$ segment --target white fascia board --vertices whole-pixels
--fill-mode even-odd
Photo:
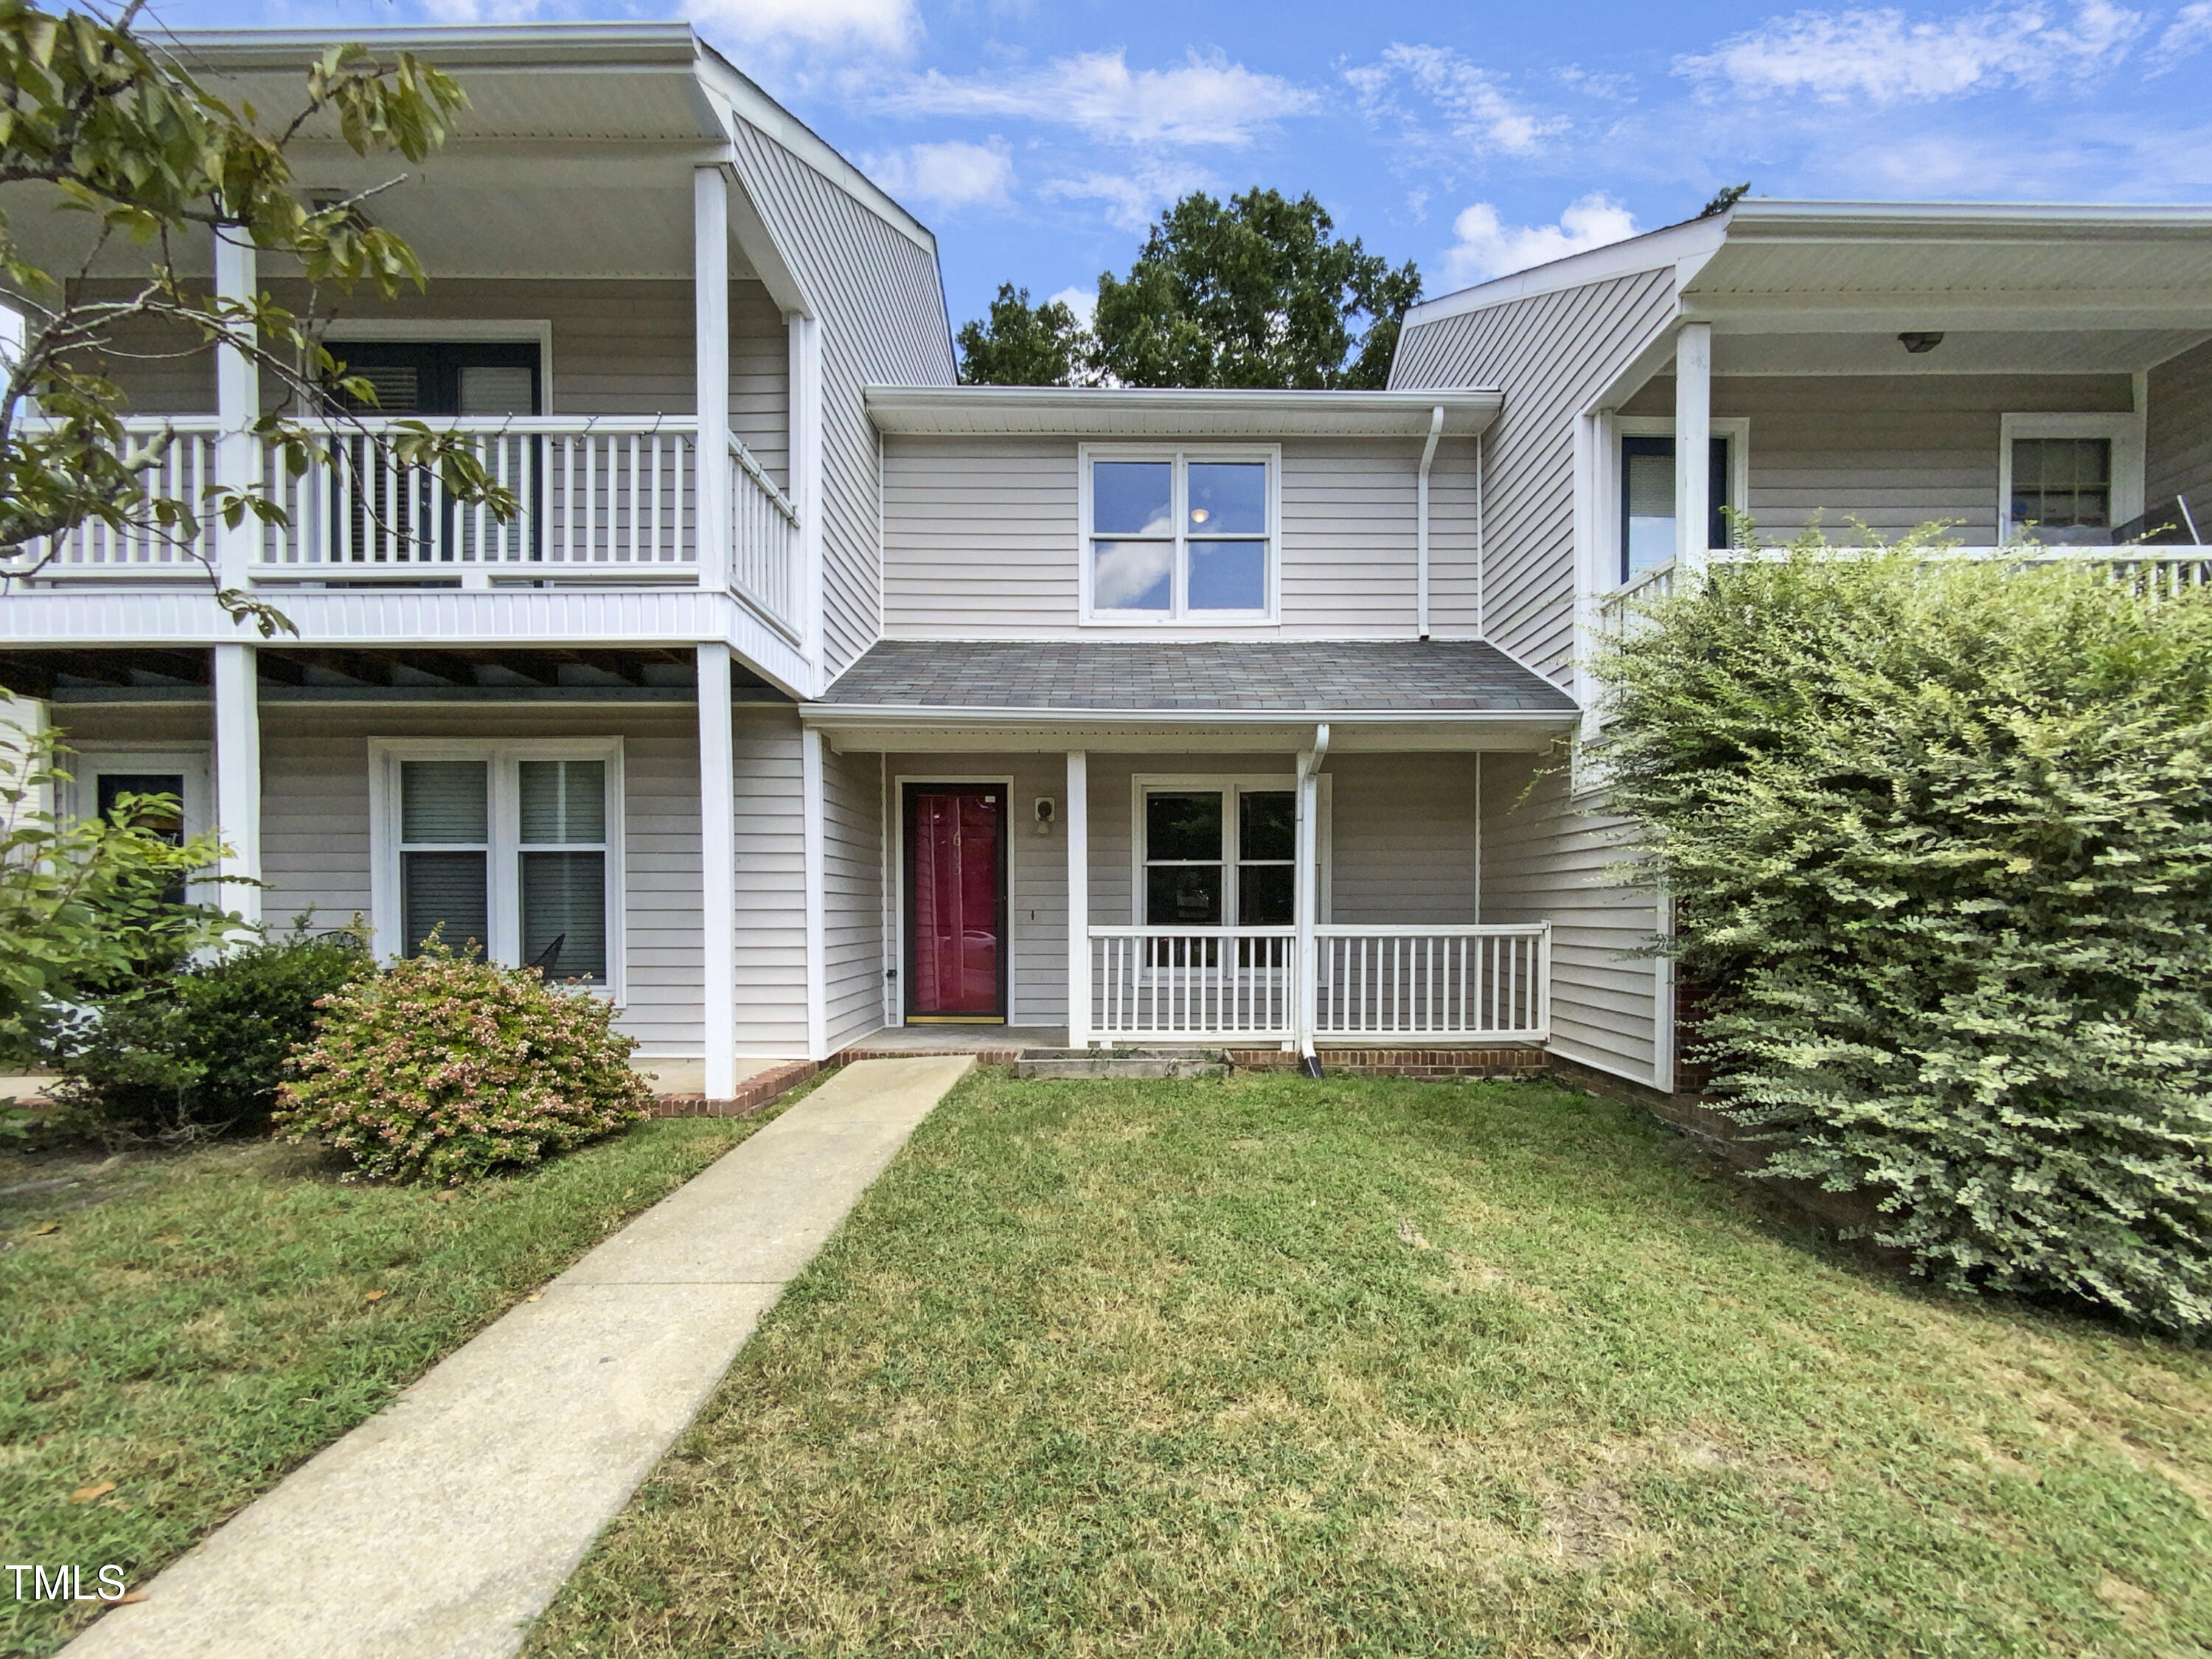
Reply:
[[[1729,215],[1722,215],[1667,228],[1556,260],[1421,303],[1408,310],[1403,326],[1409,330],[1513,301],[1577,287],[1626,275],[1702,261],[1719,247],[1726,238]]]
[[[156,41],[190,60],[190,67],[219,70],[303,67],[307,58],[337,45],[359,44],[378,55],[411,51],[438,64],[561,64],[606,67],[691,63],[698,47],[690,24],[659,22],[543,22],[508,26],[436,25],[329,28],[290,28],[155,31]]]
[[[1000,711],[907,709],[879,710],[800,705],[802,724],[822,733],[839,752],[1065,752],[1070,749],[1121,752],[1291,752],[1310,745],[1316,721],[1331,726],[1331,752],[1545,751],[1574,729],[1580,716],[1563,712],[1451,714],[1426,711],[1284,714],[1229,711]]]
[[[1734,240],[1785,239],[1880,240],[1884,232],[1916,240],[2067,240],[2149,231],[2212,232],[2212,204],[1995,204],[1981,203],[1745,200],[1724,216]]]
[[[961,386],[928,387],[877,386],[863,391],[869,413],[880,430],[899,435],[1203,436],[1350,435],[1425,439],[1438,404],[1446,410],[1444,436],[1477,436],[1494,422],[1503,400],[1499,391],[1316,391]]]
[[[841,154],[781,106],[712,47],[700,42],[699,75],[714,98],[725,105],[731,117],[746,123],[783,147],[916,245],[934,260],[939,252],[933,233]]]

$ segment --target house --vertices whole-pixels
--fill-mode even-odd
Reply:
[[[961,388],[929,232],[681,24],[370,31],[457,74],[473,103],[453,143],[370,207],[424,258],[427,292],[346,304],[328,323],[332,349],[379,387],[380,412],[330,417],[330,450],[301,475],[244,430],[278,394],[238,357],[145,349],[113,365],[179,487],[261,479],[288,507],[289,526],[210,529],[202,553],[299,629],[264,642],[223,615],[198,564],[159,540],[84,530],[0,595],[0,684],[37,702],[79,750],[72,810],[161,787],[234,849],[210,886],[270,921],[363,914],[385,951],[410,951],[434,926],[611,996],[648,1057],[698,1060],[715,1099],[752,1063],[927,1036],[1303,1049],[1533,1047],[1643,1086],[1672,1084],[1669,979],[1639,948],[1664,920],[1608,868],[1624,854],[1601,798],[1557,758],[1585,720],[1590,643],[1613,598],[1707,554],[1714,507],[1748,503],[1765,527],[1957,518],[1995,541],[2008,514],[2090,538],[2172,496],[2205,505],[2212,212],[1751,204],[1428,303],[1409,319],[1392,388],[1367,393]],[[501,524],[395,464],[380,428],[411,416],[462,429],[524,507]],[[191,35],[204,72],[264,108],[284,108],[322,33]],[[202,244],[214,289],[307,301],[295,272]],[[311,138],[301,177],[341,197],[390,172]]]

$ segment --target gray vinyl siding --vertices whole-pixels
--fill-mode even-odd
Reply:
[[[1657,270],[1513,301],[1407,330],[1392,368],[1393,388],[1495,388],[1504,393],[1500,416],[1486,437],[1483,634],[1533,670],[1565,684],[1571,673],[1575,583],[1574,449],[1576,422],[1610,382],[1669,325],[1674,313],[1672,270]],[[1466,626],[1472,581],[1462,573],[1450,590],[1454,625]]]
[[[1034,834],[1035,801],[1042,795],[1066,808],[1065,757],[1053,754],[976,753],[890,754],[881,762],[889,783],[896,874],[885,906],[885,925],[893,941],[902,941],[906,868],[901,780],[986,781],[1012,778],[1007,844],[1010,1021],[1018,1025],[1060,1026],[1066,1020],[1066,845],[1064,820],[1047,836]],[[910,972],[902,950],[896,964],[902,984]]]
[[[319,927],[338,926],[356,913],[373,920],[369,739],[373,737],[486,739],[620,735],[623,741],[623,906],[626,999],[619,1023],[650,1054],[699,1054],[702,1039],[700,842],[696,719],[691,709],[494,711],[263,704],[262,710],[264,915],[277,928],[312,908]],[[137,734],[137,711],[101,711],[100,725],[120,734]]]
[[[754,279],[732,282],[729,322],[731,341],[729,418],[732,434],[750,449],[770,477],[788,489],[789,343],[787,325],[763,283]]]
[[[2167,510],[2176,495],[2186,495],[2200,533],[2212,534],[2212,342],[2208,342],[2154,368],[2149,373],[2146,435],[2146,510]]]
[[[1897,376],[1717,377],[1711,386],[1714,416],[1748,418],[1749,508],[1764,537],[1787,540],[1818,515],[1830,541],[1850,540],[1854,518],[1889,538],[1934,520],[1945,520],[1967,544],[1989,545],[1996,535],[2002,416],[2006,413],[2124,411],[2133,406],[2130,379],[2119,375],[1951,375],[1924,374]],[[1667,375],[1655,379],[1622,407],[1623,414],[1672,416],[1675,381]]]
[[[879,1029],[884,1024],[883,879],[884,848],[881,830],[881,770],[879,757],[871,754],[839,755],[825,744],[823,756],[825,885],[826,1004],[828,1042],[832,1052]]]
[[[734,712],[733,755],[737,860],[733,922],[736,934],[736,1047],[741,1055],[804,1056],[807,1042],[804,806],[799,730],[796,714],[789,709],[738,709]]]
[[[1640,1082],[1654,1081],[1657,963],[1632,956],[1656,931],[1656,912],[1649,896],[1622,889],[1611,878],[1610,867],[1628,856],[1619,817],[1571,798],[1566,777],[1555,772],[1528,788],[1539,759],[1527,755],[1491,754],[1484,757],[1482,782],[1482,921],[1487,924],[1553,923],[1552,1048],[1569,1057]]]
[[[1476,756],[1462,754],[1355,754],[1331,757],[1322,771],[1332,781],[1331,820],[1333,858],[1331,921],[1347,925],[1472,925],[1480,921]]]
[[[1069,438],[890,436],[884,441],[884,632],[910,637],[1014,637],[1079,631],[1080,498],[1078,442]],[[1279,632],[1311,637],[1406,637],[1416,625],[1416,484],[1419,445],[1409,440],[1288,440],[1282,444]],[[1432,585],[1473,592],[1472,442],[1442,445],[1432,476]]]
[[[820,317],[823,365],[823,620],[826,665],[832,677],[867,648],[880,630],[877,434],[862,404],[866,384],[950,385],[956,379],[952,348],[935,258],[908,237],[759,131],[741,120],[732,123],[739,172],[754,205]]]

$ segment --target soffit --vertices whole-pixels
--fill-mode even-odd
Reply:
[[[895,434],[1039,435],[1156,437],[1264,437],[1315,435],[1421,438],[1428,434],[1436,406],[1445,409],[1444,436],[1473,436],[1485,430],[1497,416],[1503,395],[1492,391],[1455,391],[1447,393],[1365,391],[1166,390],[1139,388],[915,387],[875,386],[865,389],[869,412],[880,430]]]

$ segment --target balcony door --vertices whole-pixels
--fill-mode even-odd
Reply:
[[[1003,1024],[1006,1018],[1006,869],[1007,788],[1003,783],[905,783],[904,787],[906,980],[905,1017],[908,1022]]]
[[[405,562],[536,558],[543,488],[544,441],[535,434],[491,431],[477,438],[478,454],[495,479],[514,491],[522,504],[522,517],[505,526],[457,507],[428,472],[402,473],[380,439],[358,432],[337,434],[338,464],[331,476],[331,515],[349,543],[347,562]],[[376,341],[333,341],[331,354],[344,365],[346,378],[366,380],[376,393],[374,403],[340,391],[335,399],[345,412],[365,418],[489,421],[537,416],[543,409],[541,350],[538,342]]]

